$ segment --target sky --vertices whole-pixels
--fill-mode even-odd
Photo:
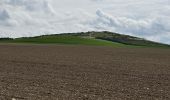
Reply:
[[[51,34],[68,33],[77,32],[98,31],[106,31],[117,32],[123,34],[131,35],[141,37],[150,40],[170,44],[170,0],[0,0],[0,37],[9,37],[13,38],[20,37],[25,37],[41,35],[46,34]]]

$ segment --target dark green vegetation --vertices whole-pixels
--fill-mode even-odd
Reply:
[[[170,47],[169,45],[158,43],[150,41],[140,38],[127,35],[124,35],[116,33],[109,32],[103,31],[105,32],[90,32],[72,33],[57,34],[53,35],[46,35],[34,37],[25,37],[13,39],[9,38],[1,38],[0,41],[2,43],[30,43],[47,44],[65,44],[82,45],[88,45],[105,46],[124,47],[131,47],[135,46],[144,47]]]

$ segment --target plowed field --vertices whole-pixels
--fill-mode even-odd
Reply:
[[[25,45],[5,44],[1,44],[0,47],[0,100],[170,100],[170,49],[142,48],[118,48],[108,47],[86,46],[43,45]]]

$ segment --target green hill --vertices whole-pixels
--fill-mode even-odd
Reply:
[[[25,37],[12,39],[10,38],[2,38],[0,39],[0,43],[28,43],[45,44],[64,44],[81,45],[88,45],[105,46],[123,47],[143,46],[146,47],[170,47],[169,45],[158,43],[150,41],[136,37],[129,36],[127,35],[123,35],[115,33],[109,32],[103,31],[105,32],[90,32],[72,33],[57,34],[53,35],[47,35],[32,37]]]
[[[71,35],[63,34],[61,35],[47,35],[35,37],[26,37],[13,39],[9,38],[2,38],[0,39],[0,43],[24,43],[39,44],[61,44],[76,45],[88,45],[103,46],[109,46],[120,47],[129,46],[127,45],[115,42],[99,39],[92,38],[86,37],[77,36]]]

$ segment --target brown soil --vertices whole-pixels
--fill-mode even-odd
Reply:
[[[170,49],[162,49],[140,48],[118,48],[104,47],[82,46],[67,46],[45,45],[19,45],[1,44],[0,47],[0,100],[21,100],[170,100]]]

